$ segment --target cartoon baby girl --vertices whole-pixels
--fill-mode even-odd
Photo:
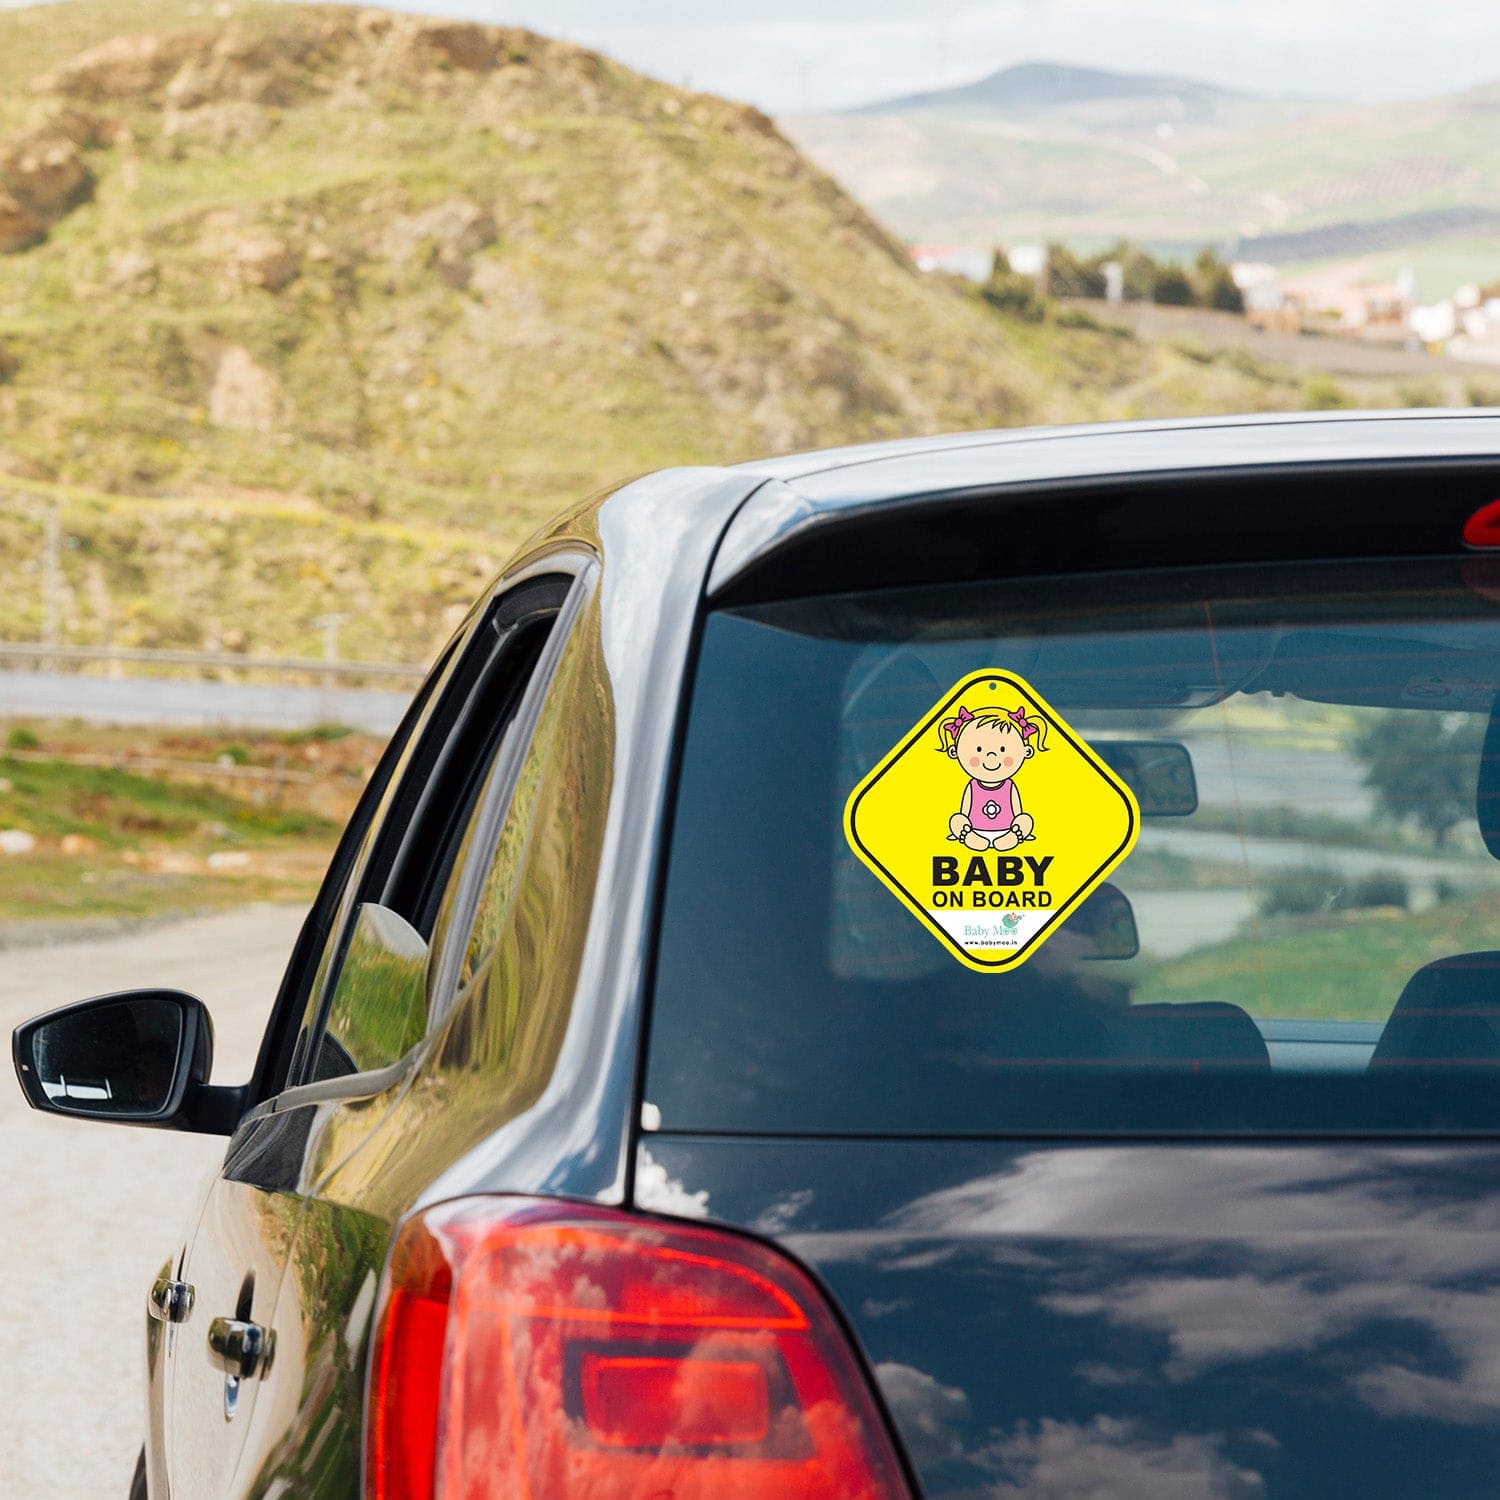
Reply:
[[[1034,837],[1034,819],[1024,811],[1013,778],[1022,765],[1045,746],[1046,722],[1039,716],[1028,718],[1024,706],[1009,710],[989,706],[973,712],[960,705],[955,716],[940,723],[940,749],[958,761],[970,778],[963,794],[960,810],[949,819],[949,837],[974,850],[1006,850]]]

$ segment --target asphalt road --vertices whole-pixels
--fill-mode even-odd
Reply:
[[[144,1429],[144,1296],[159,1267],[182,1245],[207,1178],[223,1155],[224,1139],[65,1120],[29,1111],[11,1074],[7,1049],[0,1085],[0,1136],[10,1168],[0,1256],[0,1496],[47,1496],[49,1500],[124,1500]],[[238,1082],[248,1074],[279,978],[303,914],[297,909],[262,906],[134,931],[122,936],[0,952],[0,1032],[34,1014],[91,994],[151,983],[201,995],[210,1008],[216,1030],[215,1082]]]

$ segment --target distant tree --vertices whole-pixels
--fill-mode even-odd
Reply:
[[[1105,293],[1105,281],[1101,266],[1105,257],[1081,258],[1064,243],[1053,241],[1047,245],[1047,292],[1054,297],[1102,298]]]
[[[1175,263],[1162,261],[1124,238],[1106,249],[1084,257],[1062,242],[1049,243],[1046,292],[1055,297],[1102,298],[1107,290],[1103,267],[1111,261],[1121,266],[1124,299],[1178,306],[1201,306],[1239,313],[1244,311],[1243,299],[1228,267],[1212,249],[1205,249],[1196,258],[1190,271]],[[998,255],[991,286],[997,290],[1004,285],[1008,262]]]
[[[1243,296],[1235,282],[1229,266],[1210,248],[1205,248],[1195,260],[1192,274],[1196,302],[1201,306],[1239,314],[1245,312]]]
[[[1382,714],[1356,740],[1352,749],[1365,766],[1365,784],[1378,794],[1376,819],[1395,824],[1414,822],[1431,834],[1435,846],[1443,847],[1450,829],[1475,816],[1478,765],[1485,728],[1484,720],[1474,715],[1449,715],[1431,711],[1401,710]]]
[[[1157,304],[1171,306],[1192,306],[1195,302],[1194,288],[1185,271],[1176,264],[1167,263],[1156,266],[1152,286],[1152,300]]]
[[[1123,239],[1096,257],[1097,264],[1113,261],[1121,265],[1123,272],[1123,293],[1126,300],[1151,301],[1154,297],[1156,281],[1160,269],[1157,263],[1146,251]]]

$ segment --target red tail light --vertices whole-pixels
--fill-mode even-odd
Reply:
[[[408,1222],[398,1236],[377,1327],[369,1390],[366,1466],[367,1500],[909,1500],[909,1490],[866,1382],[820,1292],[799,1269],[767,1247],[721,1231],[654,1220],[607,1209],[508,1198],[475,1198],[442,1205]]]
[[[1465,522],[1462,533],[1464,544],[1477,549],[1491,549],[1500,548],[1500,500],[1493,500],[1476,509]]]

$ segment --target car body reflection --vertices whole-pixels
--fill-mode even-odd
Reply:
[[[930,1497],[1010,1497],[1326,1495],[1331,1451],[1351,1491],[1373,1496],[1492,1494],[1488,1429],[1500,1407],[1500,1213],[1488,1188],[1500,1151],[1469,1146],[1067,1146],[1038,1149],[994,1142],[841,1142],[837,1150],[756,1144],[756,1164],[742,1142],[652,1139],[654,1170],[675,1194],[707,1194],[710,1216],[747,1224],[769,1221],[857,1315],[884,1396]]]

